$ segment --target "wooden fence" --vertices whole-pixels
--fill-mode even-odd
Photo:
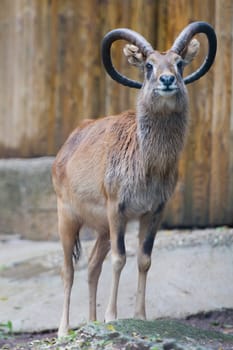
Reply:
[[[158,49],[163,51],[169,48],[177,34],[190,22],[196,20],[208,21],[215,27],[218,38],[218,53],[214,66],[206,76],[189,87],[192,120],[190,134],[180,164],[180,177],[176,191],[167,211],[166,219],[167,225],[184,226],[233,225],[233,112],[232,79],[233,67],[232,36],[233,2],[229,0],[41,0],[1,0],[0,19],[0,157],[31,157],[55,154],[70,132],[83,118],[90,117],[96,118],[111,113],[116,113],[134,106],[136,91],[116,84],[104,72],[100,58],[100,43],[104,34],[111,29],[118,27],[129,27],[141,33]],[[114,56],[117,67],[131,77],[139,79],[138,72],[128,66],[119,48],[120,44],[115,44]],[[201,38],[204,48],[206,42]]]

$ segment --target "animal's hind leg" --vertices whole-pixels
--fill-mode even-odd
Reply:
[[[64,207],[62,203],[58,199],[58,224],[59,234],[63,249],[64,257],[63,270],[62,270],[64,286],[64,299],[62,315],[58,332],[58,336],[61,337],[67,335],[69,326],[69,318],[70,298],[74,275],[74,270],[73,261],[72,257],[81,226],[77,219],[67,207]]]
[[[97,238],[89,259],[88,268],[88,275],[89,297],[89,320],[93,320],[92,321],[96,320],[96,299],[98,282],[100,274],[102,269],[102,265],[105,258],[110,249],[109,234],[110,233],[104,233],[100,234],[99,234]]]
[[[111,248],[112,268],[112,281],[109,301],[105,315],[105,321],[109,322],[117,318],[117,302],[118,290],[121,272],[126,262],[126,255],[124,239],[126,226],[126,220],[122,214],[119,211],[117,203],[109,201],[108,206],[108,216],[110,231]]]

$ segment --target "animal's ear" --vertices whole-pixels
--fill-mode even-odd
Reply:
[[[181,55],[184,61],[185,65],[187,65],[192,62],[192,61],[197,55],[199,51],[200,45],[199,41],[197,39],[193,39],[185,49],[182,53]]]
[[[123,51],[125,55],[128,59],[128,62],[133,65],[138,67],[141,68],[144,66],[145,58],[141,52],[140,52],[138,47],[134,45],[130,44],[127,44],[123,49]]]

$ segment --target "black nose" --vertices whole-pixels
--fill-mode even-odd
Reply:
[[[164,85],[168,87],[169,86],[175,81],[175,76],[173,75],[161,75],[159,79]]]

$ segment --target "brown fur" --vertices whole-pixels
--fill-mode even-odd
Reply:
[[[96,319],[96,291],[102,264],[105,257],[110,248],[109,239],[111,243],[113,270],[113,280],[109,303],[105,317],[107,321],[116,318],[117,293],[120,274],[126,259],[125,255],[124,236],[127,221],[134,218],[138,219],[140,224],[139,237],[138,267],[139,271],[135,316],[141,318],[145,318],[145,289],[146,277],[151,261],[150,257],[156,232],[162,216],[164,206],[174,190],[177,179],[177,170],[179,156],[184,144],[188,121],[188,101],[187,92],[181,76],[176,65],[181,58],[173,52],[162,54],[155,52],[145,59],[136,50],[131,50],[131,55],[137,54],[136,59],[145,60],[152,65],[153,71],[148,72],[145,67],[145,79],[143,87],[139,93],[136,112],[130,110],[114,116],[107,117],[94,121],[88,121],[76,129],[70,136],[58,154],[53,166],[53,180],[58,199],[59,234],[63,245],[64,255],[64,272],[65,294],[63,313],[58,335],[66,334],[68,328],[70,295],[73,279],[72,253],[81,227],[85,224],[98,232],[96,244],[90,257],[88,276],[90,297],[90,319]],[[161,82],[161,75],[171,75],[175,77],[172,91],[164,91],[165,86]],[[196,52],[191,53],[187,50],[190,62]],[[138,66],[145,66],[145,62],[139,61]],[[130,56],[130,50],[126,51]]]

